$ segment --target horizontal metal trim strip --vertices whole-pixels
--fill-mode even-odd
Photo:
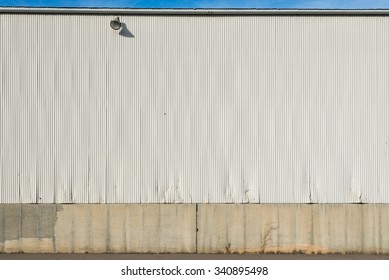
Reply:
[[[374,9],[370,10],[358,9],[347,10],[337,9],[261,9],[131,9],[83,8],[39,8],[17,7],[0,7],[0,13],[6,14],[10,13],[23,14],[85,14],[118,15],[198,15],[206,15],[210,16],[219,15],[234,15],[238,16],[253,15],[273,15],[277,16],[286,15],[299,15],[304,16],[315,15],[319,16],[334,15],[344,15],[351,16],[368,15],[372,16],[377,15],[389,15],[389,9]]]

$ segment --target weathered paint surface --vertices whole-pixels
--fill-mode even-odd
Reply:
[[[82,205],[63,205],[63,209],[57,212],[57,220],[55,227],[56,252],[75,252],[79,253],[90,252],[94,253],[107,252],[118,253],[122,252],[145,253],[188,253],[195,252],[196,228],[196,206],[179,204],[159,205],[154,204],[142,205],[114,205],[86,204]]]
[[[54,232],[56,212],[56,205],[48,205],[8,204],[6,205],[0,205],[0,250],[3,252],[53,252],[55,248],[54,239]]]
[[[0,206],[0,252],[9,252],[96,253],[266,253],[270,252],[287,253],[389,253],[389,221],[386,217],[389,210],[389,204],[346,205],[328,204],[324,205],[274,204],[257,205],[253,204],[198,204],[98,204],[42,205],[8,204]]]
[[[0,203],[389,203],[389,78],[389,16],[120,16],[125,28],[117,33],[108,26],[112,16],[98,15],[0,14]]]
[[[333,204],[311,205],[292,204],[278,205],[203,205],[199,206],[198,221],[199,230],[197,240],[199,253],[214,253],[229,252],[242,253],[247,252],[314,253],[382,253],[389,252],[389,221],[386,217],[389,210],[389,205],[381,204],[363,205],[359,204],[343,205]]]

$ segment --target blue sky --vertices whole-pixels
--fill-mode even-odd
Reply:
[[[111,0],[27,0],[0,0],[0,6],[19,6],[42,7],[101,7],[124,8],[299,8],[346,9],[368,9],[389,8],[389,0],[353,0],[329,0],[325,1],[313,0],[294,0],[289,1],[281,0],[217,0],[213,1],[199,0]]]

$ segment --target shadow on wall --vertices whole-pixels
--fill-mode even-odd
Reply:
[[[128,30],[130,29],[128,29],[126,24],[122,22],[121,25],[122,27],[119,33],[119,35],[125,37],[130,38],[134,38],[134,35]]]

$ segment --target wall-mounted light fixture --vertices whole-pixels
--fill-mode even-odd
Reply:
[[[120,21],[119,17],[115,17],[112,21],[111,19],[110,25],[113,30],[119,30],[121,28],[122,24]]]

